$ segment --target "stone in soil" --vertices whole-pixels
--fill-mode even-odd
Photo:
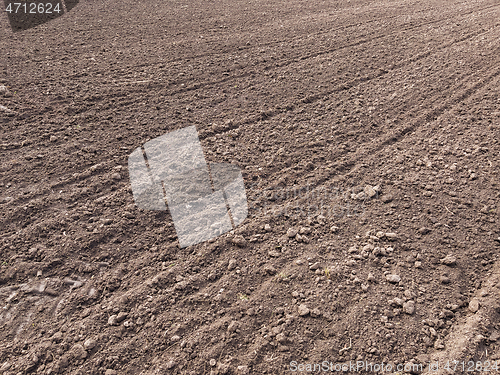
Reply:
[[[478,299],[477,298],[473,298],[469,303],[469,310],[474,313],[475,313],[479,310],[480,304]]]
[[[456,265],[457,260],[456,257],[450,254],[449,253],[446,257],[441,259],[440,262],[443,264],[448,266],[452,266]]]
[[[232,240],[233,244],[234,244],[239,247],[245,247],[247,243],[244,237],[240,235],[235,235]]]
[[[391,283],[399,283],[401,281],[401,277],[399,275],[393,274],[389,274],[387,275],[386,276],[386,280]]]
[[[307,316],[310,312],[309,308],[304,304],[300,304],[302,305],[299,305],[298,310],[299,316]]]

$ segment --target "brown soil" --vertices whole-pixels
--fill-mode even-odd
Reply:
[[[66,15],[32,29],[12,34],[5,13],[0,14],[0,81],[10,92],[0,91],[0,374],[289,374],[292,363],[347,363],[351,361],[428,364],[430,360],[500,361],[499,251],[500,179],[500,6],[499,0],[455,1],[299,1],[175,1],[83,1]],[[208,162],[232,162],[242,169],[250,208],[247,220],[233,232],[201,244],[180,249],[169,212],[143,211],[135,207],[127,171],[127,155],[148,140],[188,125],[196,125]],[[234,245],[235,235],[244,237],[247,244]],[[293,230],[302,230],[298,237],[288,238]]]

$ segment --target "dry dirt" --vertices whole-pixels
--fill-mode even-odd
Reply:
[[[36,28],[12,33],[4,11],[0,16],[0,142],[0,374],[290,374],[307,364],[368,362],[395,366],[439,361],[441,372],[447,361],[460,361],[455,373],[479,373],[500,358],[500,227],[500,0],[367,1],[276,0],[83,1],[66,15]],[[168,212],[143,211],[135,207],[127,169],[128,154],[148,140],[188,125],[196,125],[208,162],[231,162],[242,168],[250,210],[246,221],[233,232],[181,250]]]

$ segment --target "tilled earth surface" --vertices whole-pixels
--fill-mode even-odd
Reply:
[[[479,373],[500,359],[500,228],[500,2],[496,0],[459,1],[363,0],[341,1],[118,1],[83,1],[68,14],[42,26],[12,34],[5,13],[0,15],[0,374],[283,374],[327,361],[331,370],[356,361],[390,365],[394,374],[398,364],[422,365],[424,373],[438,360],[441,372],[448,360],[455,373]],[[134,204],[127,166],[128,154],[152,138],[195,124],[208,162],[233,162],[243,173],[249,207],[248,218],[236,229],[211,241],[180,249],[169,212],[139,210]],[[421,373],[417,367],[406,366],[406,372]]]

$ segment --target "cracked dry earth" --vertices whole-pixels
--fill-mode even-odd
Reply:
[[[72,12],[45,25],[12,34],[4,13],[0,14],[0,374],[295,374],[291,365],[359,361],[397,365],[500,360],[500,229],[500,4],[499,0],[450,1],[298,1],[107,1],[82,1]],[[180,249],[169,212],[142,211],[134,205],[127,168],[128,155],[147,140],[195,124],[208,162],[236,163],[243,172],[249,208],[248,218],[235,230],[210,241]],[[468,366],[453,373],[485,373]]]

